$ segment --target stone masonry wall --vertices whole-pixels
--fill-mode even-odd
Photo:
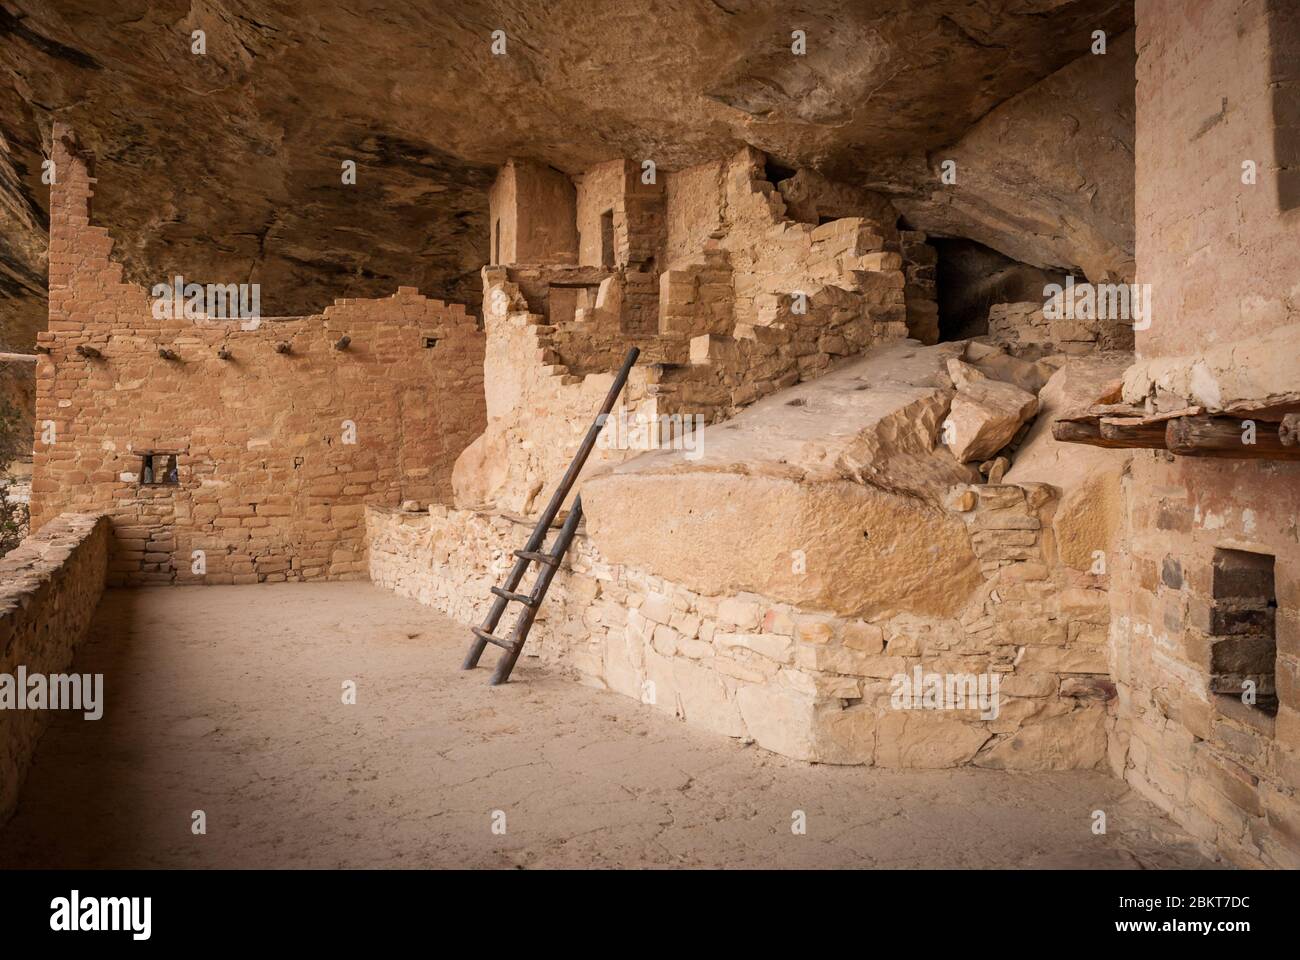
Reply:
[[[1183,355],[1300,322],[1300,292],[1296,285],[1296,239],[1300,231],[1300,209],[1282,210],[1275,143],[1294,143],[1300,116],[1274,112],[1275,96],[1295,87],[1298,51],[1280,46],[1288,41],[1282,18],[1295,16],[1295,3],[1248,0],[1237,3],[1186,3],[1181,0],[1139,0],[1137,7],[1137,69],[1136,230],[1137,282],[1152,285],[1152,327],[1142,335],[1139,351],[1143,358]],[[1246,163],[1254,164],[1254,183],[1243,183]]]
[[[1123,718],[1113,750],[1116,772],[1205,843],[1241,864],[1300,868],[1300,596],[1300,464],[1241,463],[1168,457],[1164,453],[1139,451],[1125,484],[1124,553],[1114,561],[1112,652]],[[1212,564],[1219,547],[1272,557],[1276,603],[1272,625],[1276,642],[1277,716],[1243,703],[1238,695],[1215,693],[1210,687],[1217,628]]]
[[[656,175],[656,183],[642,183],[642,170],[630,161],[619,158],[599,165],[586,171],[577,181],[576,198],[580,265],[602,266],[603,244],[601,218],[607,212],[612,213],[613,251],[613,266],[638,268],[652,272],[663,262],[666,231],[664,219],[664,188]]]
[[[558,170],[533,161],[513,159],[502,167],[489,193],[491,243],[490,262],[495,264],[512,263],[576,263],[578,253],[575,189],[569,178]]]
[[[1062,354],[1077,356],[1102,351],[1131,349],[1133,344],[1132,321],[1087,319],[1050,319],[1045,316],[1043,301],[995,304],[988,309],[988,336],[991,340],[1008,345],[1015,353]]]
[[[1114,770],[1211,848],[1242,865],[1300,868],[1300,480],[1300,464],[1259,460],[1177,458],[1160,451],[1137,451],[1125,485],[1123,553],[1113,560],[1111,663],[1122,709],[1111,749]],[[1139,0],[1137,7],[1137,280],[1153,286],[1152,328],[1137,333],[1138,364],[1165,363],[1155,401],[1178,409],[1192,397],[1213,407],[1295,388],[1294,322],[1298,210],[1282,211],[1276,201],[1277,170],[1271,167],[1272,133],[1269,17],[1294,6],[1251,0],[1237,4],[1185,4],[1167,0]],[[1260,626],[1273,629],[1276,715],[1214,685],[1216,647],[1238,629],[1225,622],[1213,570],[1217,551],[1240,551],[1270,564],[1276,607],[1259,612]],[[1148,396],[1148,376],[1126,376],[1125,398],[1139,401]],[[1245,160],[1258,164],[1257,183],[1240,182]],[[1220,355],[1218,364],[1196,361],[1198,350]],[[1129,379],[1142,388],[1130,394]]]
[[[21,664],[29,674],[53,674],[66,672],[87,629],[104,588],[111,534],[107,520],[103,516],[66,514],[51,521],[0,560],[0,674],[14,675]],[[49,715],[47,710],[6,710],[0,723],[0,825],[6,821],[16,806],[18,793]]]
[[[457,466],[456,501],[459,506],[527,512],[564,470],[628,348],[638,346],[642,354],[622,403],[624,412],[652,424],[670,417],[708,424],[723,420],[763,396],[821,375],[837,361],[860,353],[876,343],[908,336],[904,270],[893,223],[857,216],[814,225],[787,219],[782,195],[765,179],[760,154],[744,149],[714,173],[712,165],[666,175],[671,229],[697,239],[702,229],[692,224],[718,217],[719,227],[659,275],[658,330],[647,333],[645,281],[655,275],[636,271],[518,265],[484,269],[488,429]],[[564,321],[546,303],[563,285],[601,283],[595,305]],[[601,450],[586,472],[639,452],[642,448]],[[610,179],[605,164],[584,191]],[[672,187],[680,179],[690,188],[683,192]],[[657,433],[649,444],[672,441]]]
[[[587,535],[580,533],[541,607],[526,652],[575,669],[585,681],[633,697],[705,729],[743,739],[796,759],[896,767],[943,767],[963,764],[1016,769],[1092,768],[1105,763],[1106,725],[1114,720],[1104,645],[1108,612],[1104,578],[1074,572],[1056,562],[1050,534],[1053,488],[1031,484],[962,486],[951,491],[950,510],[965,521],[986,580],[953,619],[900,614],[872,622],[803,609],[756,595],[707,596],[631,567],[608,563]],[[423,515],[373,508],[367,511],[371,579],[376,583],[439,609],[466,624],[479,623],[531,524],[505,515],[436,508]],[[977,710],[897,709],[891,699],[893,677],[919,669],[926,673],[998,674],[1000,681],[998,716],[982,718]]]
[[[32,511],[34,530],[65,510],[109,513],[117,539],[109,577],[112,583],[247,582],[365,576],[363,505],[450,499],[450,473],[456,457],[483,428],[483,337],[462,307],[426,299],[409,287],[384,300],[340,300],[318,316],[254,321],[158,318],[144,289],[122,281],[122,267],[110,259],[112,239],[88,220],[93,180],[63,135],[54,146],[58,178],[52,194],[49,331],[40,334]],[[142,484],[142,455],[150,451],[178,455],[177,483]]]

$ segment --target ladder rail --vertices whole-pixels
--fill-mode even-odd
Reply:
[[[521,652],[526,638],[533,624],[540,606],[540,601],[523,607],[510,638],[510,645],[498,661],[489,682],[493,686],[506,682]],[[563,556],[568,549],[582,516],[581,499],[577,497],[556,540],[553,550],[554,556]],[[534,597],[544,597],[558,568],[557,565],[543,565],[533,592]]]
[[[598,436],[623,389],[640,352],[639,348],[633,346],[628,352],[599,410],[528,540],[523,552],[538,553],[544,544],[547,532],[576,481],[597,440]],[[497,595],[481,627],[484,632],[491,634],[496,628],[509,602],[508,598]],[[518,557],[509,574],[503,588],[505,592],[512,593],[516,591],[531,561],[525,557]],[[475,638],[462,664],[461,670],[475,669],[488,643],[475,633]],[[556,552],[557,563],[544,565],[544,569],[554,570],[568,545],[566,540],[563,550]],[[539,590],[535,588],[533,592],[539,606],[546,589]],[[511,661],[511,668],[518,655],[517,649]],[[548,586],[551,578],[545,577]]]

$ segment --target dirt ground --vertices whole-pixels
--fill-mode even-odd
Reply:
[[[630,866],[837,867],[1207,867],[1183,833],[1103,773],[1021,774],[975,770],[900,772],[803,764],[694,729],[619,695],[581,686],[554,669],[524,658],[508,686],[490,688],[487,669],[459,672],[469,631],[432,610],[365,583],[143,589],[108,592],[76,669],[105,674],[105,714],[99,722],[60,712],[42,741],[17,814],[0,834],[0,867],[579,867]],[[1107,811],[1108,833],[1093,835],[1091,811]],[[343,704],[343,683],[356,682],[356,705]],[[196,809],[206,815],[206,835],[191,832]],[[791,831],[798,810],[806,817],[806,834]]]

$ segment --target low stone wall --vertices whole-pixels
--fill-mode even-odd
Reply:
[[[1133,321],[1088,318],[1068,319],[1048,319],[1041,301],[995,304],[989,308],[988,335],[993,341],[1006,344],[1015,351],[1029,349],[1047,353],[1062,353],[1073,356],[1087,355],[1098,351],[1131,350],[1133,346]]]
[[[632,567],[607,562],[586,534],[578,535],[550,590],[524,652],[575,669],[585,682],[631,696],[704,729],[746,740],[797,760],[890,767],[946,767],[964,764],[1015,769],[1093,768],[1105,764],[1107,726],[1114,723],[1104,644],[1109,616],[1104,580],[1057,564],[1049,528],[1055,493],[1044,484],[955,488],[949,509],[967,524],[985,579],[955,618],[897,614],[870,621],[808,610],[753,594],[709,597]],[[427,513],[406,513],[373,506],[366,511],[370,576],[375,583],[438,609],[465,624],[478,623],[533,524],[505,515],[434,507]],[[920,701],[899,704],[897,677],[915,678],[997,677],[997,710],[935,708]],[[512,623],[510,612],[497,631],[505,635]]]
[[[0,674],[14,677],[19,666],[25,667],[28,675],[65,672],[72,662],[74,651],[84,636],[104,588],[108,564],[110,525],[107,518],[99,515],[64,514],[51,521],[0,561]],[[49,714],[46,710],[6,710],[0,711],[0,823],[4,822],[15,808],[20,787]]]

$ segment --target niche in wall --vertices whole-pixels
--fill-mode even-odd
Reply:
[[[1210,614],[1210,690],[1217,695],[1242,701],[1243,693],[1251,694],[1243,702],[1270,716],[1276,715],[1278,703],[1275,683],[1277,654],[1275,626],[1277,606],[1273,556],[1234,549],[1215,549],[1212,567],[1212,602]]]
[[[614,231],[613,210],[609,209],[602,213],[600,217],[601,249],[601,266],[611,270],[615,265],[615,238]]]

